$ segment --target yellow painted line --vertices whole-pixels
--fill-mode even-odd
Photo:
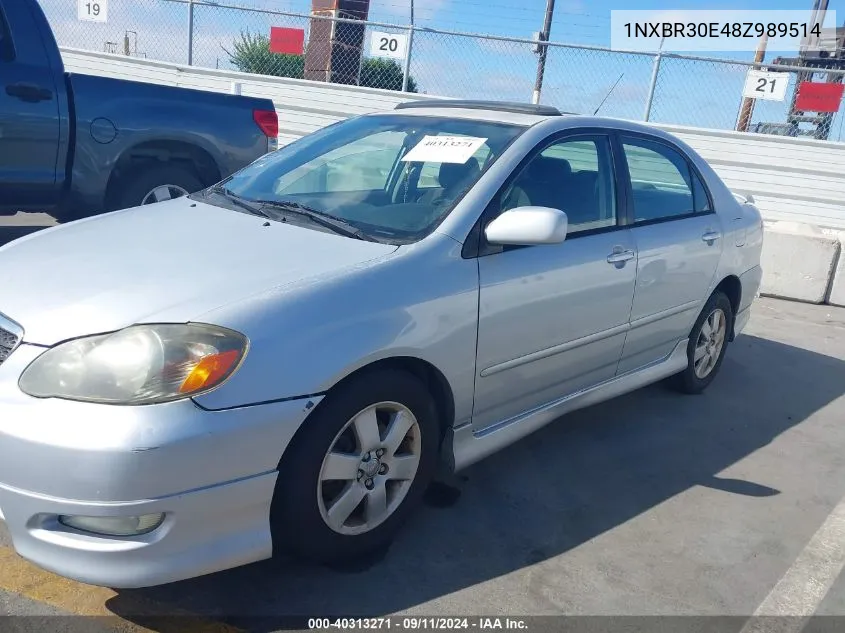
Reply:
[[[118,597],[118,593],[111,589],[78,583],[41,569],[18,556],[10,547],[0,547],[0,589],[75,615],[109,618],[108,622],[102,621],[116,630],[131,633],[153,631],[143,626],[144,619],[154,622],[154,630],[158,633],[242,633],[240,629],[221,622],[217,622],[174,607],[125,595]],[[121,602],[120,609],[121,615],[117,615],[108,606],[109,600]]]

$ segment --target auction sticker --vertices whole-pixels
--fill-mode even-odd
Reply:
[[[401,160],[405,162],[426,162],[457,163],[462,164],[467,162],[487,140],[487,138],[460,136],[431,136],[427,135],[412,149]]]

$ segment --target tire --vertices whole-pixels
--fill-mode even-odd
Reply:
[[[712,383],[719,371],[728,346],[734,318],[732,304],[726,295],[720,291],[716,291],[708,300],[691,331],[687,349],[688,366],[684,371],[671,377],[668,384],[678,391],[688,394],[700,394]],[[724,318],[724,326],[719,329],[709,345],[705,344],[706,333],[705,328],[713,330],[711,316],[721,310],[721,318]],[[696,350],[703,346],[711,352],[707,354],[707,359],[700,359],[709,366],[697,369]]]
[[[151,200],[149,196],[158,188],[170,185],[169,192],[171,197],[180,197],[175,194],[181,190],[187,193],[193,193],[203,188],[204,184],[196,174],[188,167],[181,165],[169,163],[165,163],[146,168],[138,173],[131,173],[121,179],[111,200],[110,209],[115,210],[141,206],[147,199],[148,203],[161,200]]]
[[[353,378],[332,390],[309,417],[286,450],[279,464],[279,473],[271,508],[271,527],[274,553],[326,564],[334,564],[363,558],[386,550],[401,526],[421,502],[422,496],[435,474],[440,440],[440,427],[434,403],[425,386],[411,374],[396,370],[376,370]],[[362,447],[354,419],[377,403],[405,408],[416,421],[416,426],[411,426],[397,454],[374,457],[378,464],[356,462],[375,445],[371,442],[367,448]],[[356,455],[343,465],[343,481],[325,481],[330,450]],[[371,500],[381,489],[381,482],[385,482],[386,509],[394,507],[381,522],[368,522]],[[349,493],[347,507],[355,507],[346,521],[330,526],[329,517],[337,507],[331,503]],[[404,459],[406,467],[416,448],[419,456],[415,472],[409,478],[388,480],[404,469],[398,460]],[[385,409],[379,409],[379,445],[383,451],[390,441]],[[383,475],[363,474],[363,469],[388,467],[396,470]],[[362,494],[366,495],[356,506],[354,499]],[[365,489],[371,476],[372,492]],[[379,503],[372,506],[375,517]]]

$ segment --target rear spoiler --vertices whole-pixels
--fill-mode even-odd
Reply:
[[[742,204],[755,204],[754,198],[752,194],[747,192],[732,192],[733,196]]]

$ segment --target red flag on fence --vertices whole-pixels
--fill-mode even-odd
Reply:
[[[304,48],[304,29],[276,27],[271,27],[270,40],[270,51],[274,53],[302,55]]]
[[[802,82],[799,87],[799,91],[795,106],[796,110],[802,111],[821,112],[838,112],[845,88],[844,84],[836,83]]]

